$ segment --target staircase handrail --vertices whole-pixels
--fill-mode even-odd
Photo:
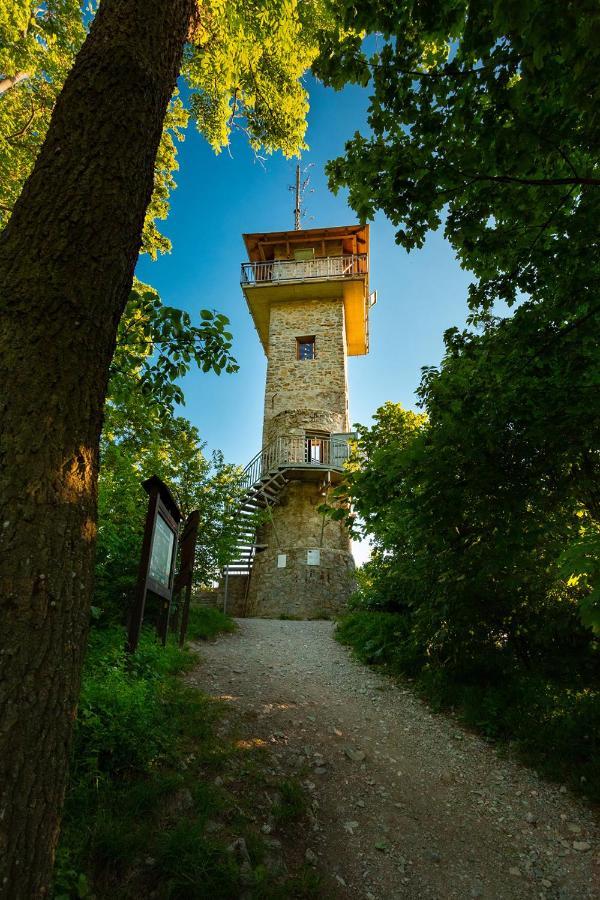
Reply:
[[[251,460],[244,469],[242,475],[242,486],[245,488],[249,488],[259,480],[259,478],[254,476],[255,469],[258,477],[263,473],[263,468],[260,464],[265,453],[277,442],[278,438],[276,437],[263,447]]]

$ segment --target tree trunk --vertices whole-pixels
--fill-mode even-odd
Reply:
[[[95,534],[98,448],[109,365],[114,349],[117,326],[128,296],[140,246],[144,216],[153,188],[153,168],[165,113],[178,73],[195,0],[104,0],[56,105],[46,141],[0,241],[0,807],[0,897],[27,900],[47,895],[58,832],[88,624]]]

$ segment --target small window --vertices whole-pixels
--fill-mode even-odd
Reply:
[[[315,359],[315,336],[296,337],[297,360],[308,360]]]
[[[314,248],[301,249],[294,249],[294,259],[297,261],[308,261],[313,260],[315,255]]]

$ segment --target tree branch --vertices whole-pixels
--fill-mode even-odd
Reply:
[[[21,82],[29,77],[28,72],[20,72],[13,76],[7,76],[3,78],[0,78],[0,95],[1,95]]]
[[[26,123],[21,129],[14,133],[6,137],[7,142],[11,142],[18,138],[23,136],[27,131],[32,123],[35,116],[36,111],[32,97],[30,97],[31,105],[31,112],[29,118]]]
[[[490,181],[500,183],[510,183],[534,186],[548,186],[581,185],[600,186],[600,178],[586,177],[542,178],[538,179],[530,178],[522,178],[514,176],[502,175],[495,176],[491,175],[476,175],[460,173],[474,181]]]

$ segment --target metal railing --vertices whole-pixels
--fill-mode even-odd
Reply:
[[[368,258],[366,254],[357,255],[324,257],[307,260],[282,260],[242,263],[241,268],[241,284],[246,285],[278,282],[299,281],[310,279],[355,277],[368,274]]]
[[[325,438],[291,434],[277,436],[256,455],[244,469],[242,485],[246,489],[250,488],[271,471],[282,466],[311,466],[342,469],[350,454],[349,436],[343,435]]]

